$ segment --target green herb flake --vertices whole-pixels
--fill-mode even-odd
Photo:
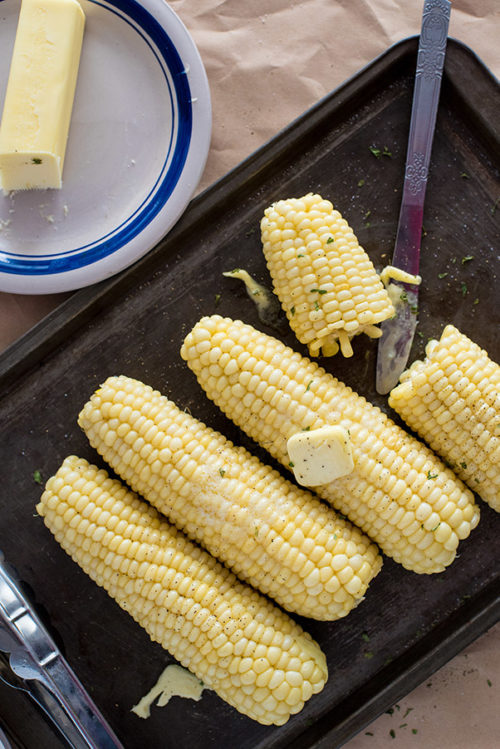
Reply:
[[[468,290],[467,286],[465,282],[461,282],[461,288],[462,296],[464,296],[465,297],[468,292]]]
[[[487,681],[488,687],[492,687],[492,683],[490,679],[487,679]]]
[[[492,206],[490,210],[492,216],[493,215],[494,215],[500,202],[500,198],[498,198]]]
[[[407,723],[403,723],[399,725],[400,730],[402,728],[408,727],[407,726],[408,724]]]
[[[368,219],[371,214],[371,210],[369,210],[365,213],[364,218],[365,220]]]
[[[295,315],[295,306],[292,306],[290,310],[290,312],[292,316]]]
[[[37,165],[42,164],[42,159],[38,157],[33,157],[31,160],[33,164]]]
[[[219,472],[222,478],[223,476],[224,478],[224,476],[226,472],[226,470],[222,468],[221,469],[220,467]]]
[[[314,307],[315,311],[319,311],[319,308],[320,310],[319,304],[317,300],[314,303]]]
[[[364,186],[365,182],[365,179],[360,179],[357,184],[358,184],[358,187],[360,187]]]
[[[394,729],[392,729],[389,731],[389,735],[394,739],[396,736]]]
[[[430,480],[436,479],[438,476],[438,474],[431,474],[431,472],[432,471],[428,470],[427,475],[427,479]]]
[[[312,426],[308,426],[304,428],[303,427],[301,431],[310,431],[311,427]]]
[[[317,293],[321,295],[326,294],[327,292],[326,290],[318,288],[314,288],[310,289],[311,294],[312,293]]]
[[[306,390],[306,392],[308,392],[313,382],[313,380],[311,380],[308,384]]]
[[[362,640],[365,642],[369,642],[370,639],[368,634],[365,632],[364,631],[361,635]]]
[[[474,259],[474,256],[472,255],[467,255],[462,258],[461,262],[464,264]]]
[[[470,179],[469,175],[465,172],[461,172],[460,175],[461,178],[466,179]]]
[[[374,146],[370,146],[369,149],[372,154],[377,158],[380,158],[381,154],[381,150],[378,148]]]
[[[464,461],[463,460],[460,464],[461,468],[465,470],[466,468],[467,470],[467,463]]]
[[[475,298],[473,302],[473,305],[477,305],[479,302],[479,298]]]
[[[406,302],[408,299],[407,292],[403,291],[400,295],[400,300]]]
[[[418,306],[416,305],[412,305],[411,304],[410,309],[411,314],[415,314],[415,316],[418,312]]]
[[[448,276],[448,272],[441,272],[443,273],[438,273],[438,278],[441,279],[442,279]]]
[[[38,469],[33,472],[33,480],[38,484],[42,484],[42,475],[40,471]]]
[[[305,257],[306,256],[302,253],[300,253],[296,256],[299,258]]]
[[[333,237],[331,236],[329,236],[326,243],[329,244],[333,243],[335,241]]]
[[[368,731],[364,733],[366,734],[364,735],[369,736],[371,736],[375,735],[371,732]]]
[[[431,529],[431,532],[433,532],[437,530],[441,523],[442,522],[438,522],[436,526]]]
[[[418,729],[414,728],[412,730],[412,734],[416,734],[418,733]]]
[[[289,467],[293,468],[294,466],[294,464],[291,460],[288,465],[289,465]]]
[[[384,712],[389,715],[393,715],[394,711],[394,708],[390,707],[392,708],[390,708],[386,711]]]
[[[215,305],[216,307],[220,302],[221,298],[221,294],[219,293],[220,294],[216,294],[214,299]]]
[[[259,529],[260,528],[256,527],[255,526],[254,535],[256,539],[259,533]]]
[[[414,708],[411,707],[407,708],[404,715],[403,714],[403,719],[405,719],[413,709]]]
[[[368,659],[370,659],[374,657],[374,653],[371,651],[367,651],[364,653],[364,657]]]
[[[388,157],[392,157],[392,152],[388,150],[387,146],[384,146],[384,149],[382,155]]]

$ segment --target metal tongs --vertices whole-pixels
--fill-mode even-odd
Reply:
[[[11,671],[18,677],[16,683],[0,674],[0,678],[8,684],[25,690],[44,711],[59,730],[71,747],[78,749],[124,749],[121,744],[67,663],[21,589],[14,570],[5,561],[4,555],[0,550],[0,649],[8,658]]]

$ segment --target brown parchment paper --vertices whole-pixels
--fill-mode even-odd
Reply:
[[[355,73],[394,42],[419,33],[423,0],[254,0],[173,0],[170,4],[191,33],[205,65],[210,85],[213,109],[213,132],[210,152],[198,192],[210,185],[317,101]],[[382,747],[425,747],[429,749],[492,749],[500,746],[500,625],[496,626],[393,708],[393,712],[382,716],[348,743],[349,749],[378,749]],[[449,35],[470,46],[496,76],[500,76],[500,0],[453,0]],[[0,352],[60,303],[67,295],[26,296],[0,293]]]

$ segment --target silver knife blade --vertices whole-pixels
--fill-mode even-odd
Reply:
[[[420,250],[425,195],[444,64],[451,5],[448,0],[425,0],[419,42],[402,199],[392,262],[393,266],[414,275],[419,273]],[[376,391],[381,394],[387,394],[396,384],[407,363],[417,323],[418,297],[418,285],[404,283],[390,283],[391,297],[396,301],[394,317],[381,323],[382,334],[377,348]]]
[[[4,555],[0,550],[0,649],[9,655],[9,665],[13,672],[26,682],[28,691],[43,708],[72,746],[78,749],[123,749],[122,745],[62,655],[29,601],[22,591],[13,570],[5,562]],[[39,689],[29,690],[29,683],[38,681],[50,695]]]

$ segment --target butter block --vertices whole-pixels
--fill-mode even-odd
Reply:
[[[348,431],[340,426],[332,425],[309,431],[304,431],[296,433],[289,438],[287,442],[288,455],[297,482],[303,486],[310,487],[324,485],[352,472],[354,467],[350,438]]]
[[[77,0],[22,0],[0,129],[0,180],[4,192],[23,189],[61,188],[62,174],[80,59],[85,21],[83,10]]]

